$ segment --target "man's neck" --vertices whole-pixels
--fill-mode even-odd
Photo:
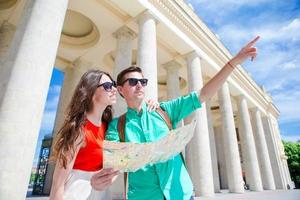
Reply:
[[[142,110],[143,100],[139,101],[131,101],[129,102],[128,100],[127,105],[128,107],[137,111],[138,113]]]

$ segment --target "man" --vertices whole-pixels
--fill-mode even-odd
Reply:
[[[128,200],[161,200],[165,199],[170,200],[188,200],[192,199],[193,186],[186,168],[180,155],[178,155],[165,162],[146,166],[133,173],[128,173]],[[125,142],[133,142],[137,143],[154,142],[167,135],[169,129],[164,119],[155,111],[149,112],[145,103],[144,104],[145,89],[148,80],[144,77],[140,68],[136,67],[130,67],[120,72],[117,78],[117,88],[120,94],[126,101],[128,108],[126,113],[125,134]],[[161,108],[166,112],[174,129],[177,123],[200,107],[201,109],[201,104],[213,96],[215,92],[219,89],[237,65],[241,63],[249,57],[256,58],[256,49],[252,46],[260,38],[257,37],[249,43],[232,59],[199,91],[192,92],[186,96],[182,97],[166,102],[160,104]],[[106,135],[106,140],[116,141],[120,141],[118,130],[118,124],[119,118],[115,118],[109,125]],[[97,188],[96,184],[92,182],[92,187]]]

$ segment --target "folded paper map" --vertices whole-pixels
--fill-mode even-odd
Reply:
[[[176,155],[185,149],[184,148],[191,139],[193,135],[196,124],[195,119],[189,124],[184,126],[170,131],[166,136],[157,141],[148,143],[115,142],[107,141],[105,140],[103,143],[104,161],[103,168],[113,168],[119,170],[123,172],[133,172],[147,165],[165,161]]]

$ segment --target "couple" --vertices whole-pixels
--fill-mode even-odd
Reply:
[[[111,169],[103,169],[103,155],[102,144],[103,140],[120,141],[118,125],[119,118],[112,119],[112,105],[116,103],[116,96],[117,90],[126,101],[128,107],[125,120],[125,142],[132,142],[139,143],[156,141],[165,136],[169,131],[167,124],[155,109],[160,106],[167,114],[173,127],[180,121],[197,109],[201,108],[201,104],[213,96],[226,80],[237,65],[242,63],[248,58],[254,59],[257,53],[254,44],[260,37],[256,37],[243,48],[199,91],[192,92],[186,96],[162,103],[158,106],[155,102],[150,102],[148,106],[144,100],[144,89],[147,85],[147,80],[139,67],[130,67],[124,70],[118,75],[116,84],[108,73],[97,70],[90,70],[84,74],[76,88],[68,108],[68,112],[64,123],[57,135],[54,150],[57,159],[50,196],[51,200],[66,199],[82,199],[78,197],[86,195],[83,199],[111,199],[108,188],[120,173]],[[146,166],[133,173],[128,173],[128,200],[148,200],[152,199],[159,200],[187,200],[192,199],[193,186],[191,180],[180,156],[178,155],[165,162]],[[85,180],[90,184],[82,184]]]

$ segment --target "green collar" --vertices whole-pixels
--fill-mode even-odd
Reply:
[[[139,112],[135,109],[127,107],[127,114],[134,116],[140,116],[145,112],[147,111],[147,106],[145,102],[142,103],[142,108],[140,112],[138,113]]]

